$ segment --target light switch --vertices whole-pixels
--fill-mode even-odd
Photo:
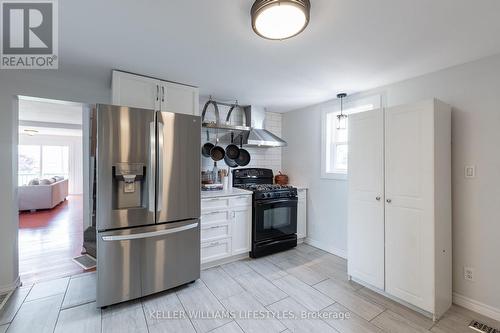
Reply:
[[[475,166],[465,166],[465,178],[475,178],[476,174],[475,170]]]

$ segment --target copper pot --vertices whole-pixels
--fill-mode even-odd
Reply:
[[[287,185],[289,181],[289,177],[286,175],[281,173],[281,171],[279,171],[279,174],[275,176],[275,183],[281,185]]]

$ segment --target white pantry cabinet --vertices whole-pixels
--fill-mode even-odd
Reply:
[[[250,252],[251,248],[252,200],[252,195],[250,193],[245,195],[229,196],[202,199],[201,206],[202,210],[201,223],[201,260],[202,264]]]
[[[305,239],[307,235],[307,189],[303,188],[298,188],[297,193],[298,198],[297,209],[297,238],[299,241]]]
[[[349,172],[348,271],[350,276],[398,299],[421,309],[438,318],[450,307],[452,298],[451,251],[451,107],[437,100],[431,100],[418,103],[349,115]]]
[[[112,71],[112,104],[164,111],[194,115],[199,115],[199,92],[198,88],[180,84],[165,81],[143,76],[115,70]]]

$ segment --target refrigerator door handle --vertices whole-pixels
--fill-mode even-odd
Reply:
[[[164,127],[163,123],[158,122],[158,164],[157,162],[158,177],[157,204],[157,213],[161,212],[162,208],[163,196],[163,166],[164,134]]]
[[[150,122],[149,135],[150,152],[149,157],[149,163],[148,190],[148,209],[151,213],[155,211],[155,184],[156,164],[156,160],[155,127],[155,122]]]
[[[141,233],[125,235],[107,236],[103,236],[102,239],[104,241],[119,241],[139,239],[148,238],[172,234],[184,231],[198,227],[199,223],[197,222],[176,228],[154,231],[152,232]]]

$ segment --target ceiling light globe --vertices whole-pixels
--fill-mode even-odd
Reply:
[[[309,22],[310,12],[310,4],[309,0],[256,0],[252,7],[251,13],[253,30],[260,36],[267,39],[276,40],[282,40],[295,36],[304,30]]]

